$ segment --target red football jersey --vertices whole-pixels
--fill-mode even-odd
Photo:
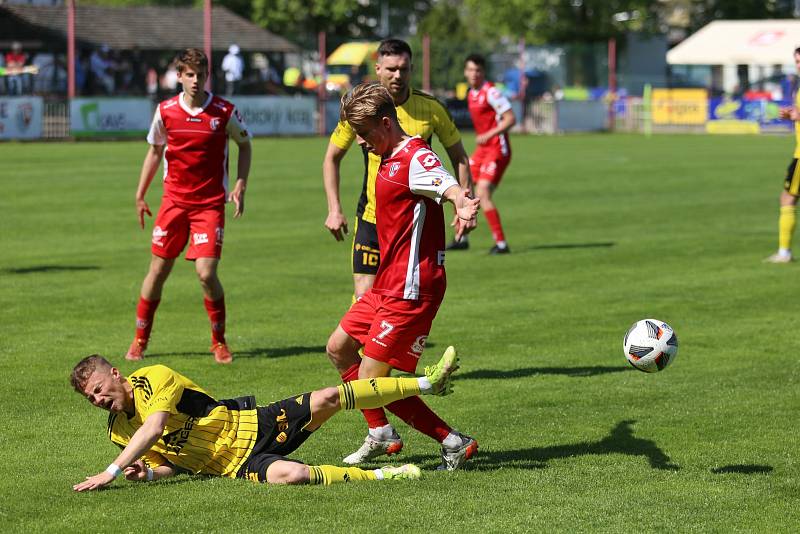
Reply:
[[[480,89],[470,89],[468,96],[468,107],[476,133],[479,134],[484,133],[496,127],[502,114],[512,108],[509,100],[487,80]],[[510,153],[510,146],[507,132],[493,137],[483,146],[489,148],[495,148],[500,154],[505,156]]]
[[[164,194],[181,207],[201,208],[224,205],[228,184],[228,139],[230,134],[238,142],[249,141],[249,135],[232,103],[210,94],[202,108],[192,109],[183,101],[182,93],[161,103],[158,107],[147,140],[152,145],[166,145],[164,167]]]
[[[380,265],[372,290],[376,293],[411,300],[442,300],[446,287],[444,263],[445,237],[444,216],[441,204],[444,192],[449,188],[458,184],[442,165],[440,160],[425,141],[417,136],[407,140],[388,157],[383,159],[377,173],[375,190],[377,207],[376,224],[380,248]]]

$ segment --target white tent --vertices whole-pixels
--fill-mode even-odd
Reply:
[[[667,63],[674,65],[785,65],[793,63],[792,55],[795,48],[800,47],[800,20],[788,19],[779,20],[729,20],[712,22],[690,36],[667,53]]]

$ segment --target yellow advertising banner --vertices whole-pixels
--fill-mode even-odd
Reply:
[[[702,125],[706,123],[708,115],[708,95],[706,89],[652,89],[652,123],[662,125]]]

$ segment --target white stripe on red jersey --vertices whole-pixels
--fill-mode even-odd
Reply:
[[[468,96],[468,107],[476,133],[480,134],[490,131],[498,125],[502,114],[511,109],[511,105],[508,99],[490,82],[486,81],[480,89],[470,89]],[[504,156],[510,154],[510,146],[507,131],[502,134],[495,136],[482,146],[497,149],[500,154]]]
[[[182,93],[161,103],[156,110],[147,139],[151,145],[166,145],[164,160],[164,195],[183,207],[202,208],[223,205],[226,199],[228,175],[228,140],[229,136],[239,143],[249,142],[249,135],[238,112],[230,102],[210,94],[202,107],[193,109],[185,104]]]
[[[407,140],[389,157],[382,160],[376,179],[377,230],[381,253],[380,265],[373,287],[375,293],[411,300],[440,300],[444,295],[446,288],[444,262],[445,234],[442,204],[444,191],[459,184],[446,170],[428,144],[418,136]]]

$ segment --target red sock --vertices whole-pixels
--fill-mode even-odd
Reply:
[[[136,328],[135,337],[145,341],[146,343],[149,339],[153,321],[156,310],[160,302],[160,299],[151,301],[147,300],[140,296],[136,311]]]
[[[218,343],[226,343],[225,338],[225,323],[226,317],[224,296],[218,300],[214,301],[204,298],[204,302],[207,313],[211,323],[211,330],[212,344],[216,345]]]
[[[494,239],[496,243],[503,241],[505,241],[504,233],[502,227],[499,214],[496,208],[491,210],[483,211],[486,218]]]
[[[396,401],[387,405],[386,408],[405,422],[410,426],[441,443],[447,437],[451,431],[451,427],[434,413],[424,402],[420,397],[416,396]]]
[[[369,428],[375,428],[390,424],[383,409],[381,408],[377,408],[375,409],[369,409],[361,410],[368,424]],[[358,379],[359,364],[354,364],[341,375],[343,383]]]

